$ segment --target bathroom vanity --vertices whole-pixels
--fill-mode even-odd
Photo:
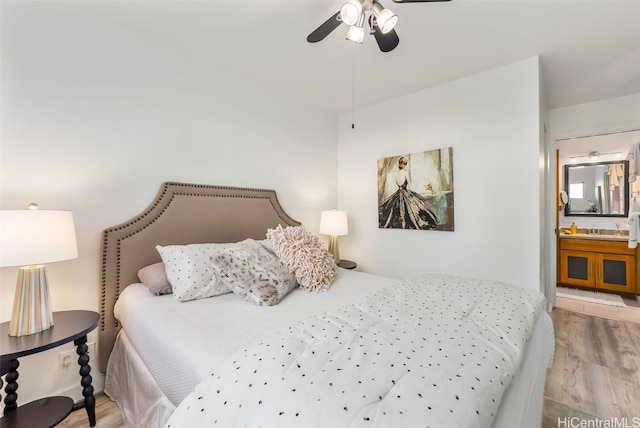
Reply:
[[[563,285],[583,287],[592,289],[614,291],[621,293],[638,293],[638,281],[640,274],[638,248],[632,249],[628,248],[628,237],[612,235],[582,234],[571,235],[561,234],[560,239],[559,283]]]

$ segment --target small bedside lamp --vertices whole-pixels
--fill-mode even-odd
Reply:
[[[29,210],[0,210],[0,267],[19,266],[17,283],[9,329],[9,336],[21,336],[33,334],[50,328],[53,324],[53,318],[45,268],[41,263],[50,263],[78,258],[76,238],[72,212],[64,211],[37,210],[37,204],[31,204]]]
[[[348,234],[348,230],[347,215],[345,211],[336,211],[335,209],[331,211],[322,211],[319,230],[319,233],[331,236],[328,251],[332,254],[336,264],[340,262],[338,236],[343,236]]]

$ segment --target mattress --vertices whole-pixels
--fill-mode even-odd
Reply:
[[[234,353],[252,344],[263,337],[302,320],[315,313],[338,308],[362,295],[396,284],[398,280],[339,268],[337,277],[328,292],[310,293],[296,288],[276,306],[256,306],[247,303],[233,293],[206,299],[178,302],[170,295],[152,296],[143,284],[133,284],[125,289],[116,303],[114,311],[134,348],[165,395],[176,406],[197,384]],[[193,318],[199,321],[196,329],[193,325]]]
[[[106,392],[118,401],[127,425],[162,426],[177,406],[198,384],[236,352],[248,347],[263,337],[306,319],[313,314],[342,307],[344,303],[397,284],[399,280],[340,269],[337,278],[328,293],[310,293],[296,289],[275,307],[262,307],[250,305],[231,294],[190,302],[179,303],[171,296],[152,296],[143,284],[134,284],[123,292],[115,308],[115,313],[124,328],[114,350],[107,373]],[[520,368],[506,392],[493,426],[539,426],[542,409],[542,393],[546,370],[553,352],[554,344],[552,323],[548,314],[542,312],[535,324]],[[199,328],[193,328],[192,320],[195,313]]]

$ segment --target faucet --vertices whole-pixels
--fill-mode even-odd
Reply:
[[[593,226],[593,227],[589,229],[589,234],[598,234],[600,233],[598,228],[595,227],[597,226]]]

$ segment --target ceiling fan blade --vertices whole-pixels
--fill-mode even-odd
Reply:
[[[393,29],[387,33],[383,34],[377,24],[370,17],[369,24],[373,31],[373,34],[379,47],[382,52],[389,52],[396,48],[399,43],[399,38],[395,30]]]
[[[430,2],[447,2],[452,0],[393,0],[394,3],[411,3]]]
[[[340,16],[340,12],[338,12],[332,16],[328,19],[315,30],[307,36],[307,41],[311,43],[318,42],[322,40],[334,30],[342,23]]]

